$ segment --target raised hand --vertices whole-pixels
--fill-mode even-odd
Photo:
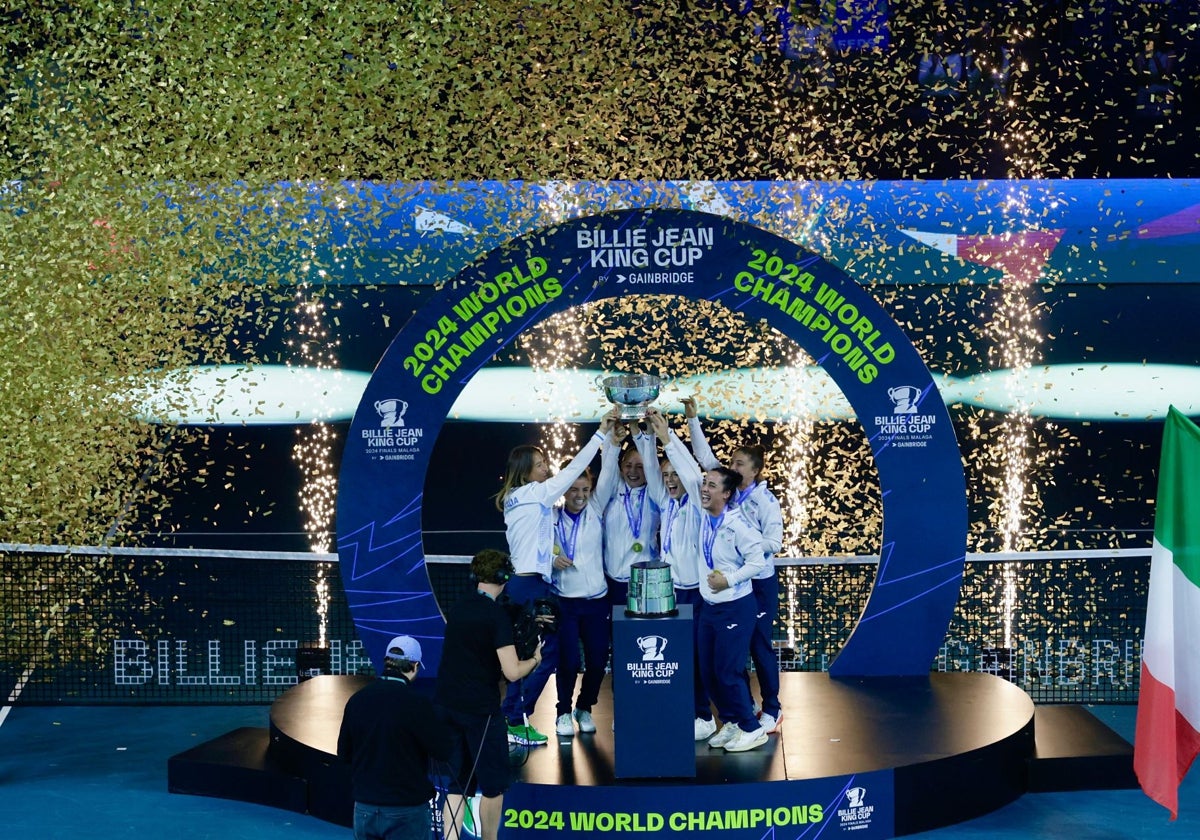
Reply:
[[[612,431],[612,435],[615,443],[619,445],[623,443],[625,439],[630,436],[630,431],[627,425],[620,423],[616,423]]]
[[[646,420],[651,429],[658,439],[664,443],[667,443],[669,439],[669,425],[664,415],[657,410],[651,409],[647,414]]]

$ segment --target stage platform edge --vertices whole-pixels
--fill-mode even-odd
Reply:
[[[1035,708],[1035,730],[1037,734],[1035,752],[1029,763],[1029,792],[1058,792],[1088,790],[1136,789],[1140,786],[1133,769],[1133,746],[1126,740],[1080,705],[1042,705]]]
[[[168,792],[173,793],[208,796],[265,805],[306,814],[308,809],[307,794],[308,782],[301,776],[290,772],[271,756],[269,730],[264,727],[241,727],[170,757],[167,766]]]
[[[894,771],[896,837],[959,823],[996,810],[1028,792],[1132,788],[1132,746],[1081,706],[1035,706],[1021,689],[992,674],[934,673],[927,678],[832,679],[823,672],[785,672],[782,676],[783,728],[764,748],[732,757],[697,743],[697,778],[684,780],[630,780],[613,778],[614,737],[608,680],[593,712],[598,730],[595,735],[555,738],[553,691],[547,691],[539,702],[532,721],[551,736],[550,745],[528,750],[516,784],[604,787],[689,785],[759,784],[887,769]],[[169,792],[221,797],[303,812],[335,824],[352,825],[352,802],[348,768],[336,758],[336,737],[345,700],[371,678],[327,675],[307,680],[284,692],[270,708],[268,730],[243,727],[168,759]]]

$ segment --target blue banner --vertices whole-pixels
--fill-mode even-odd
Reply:
[[[424,570],[421,509],[432,446],[459,392],[495,353],[536,322],[585,302],[635,294],[670,294],[718,302],[755,320],[764,320],[799,344],[839,386],[867,434],[878,470],[883,498],[883,531],[878,578],[865,611],[830,672],[840,676],[926,675],[941,644],[958,597],[966,546],[966,493],[961,458],[947,409],[915,347],[878,303],[841,270],[786,239],[730,218],[681,210],[624,210],[564,223],[509,242],[461,272],[401,330],[376,368],[355,414],[343,453],[338,502],[338,544],[344,587],[364,646],[379,667],[387,640],[401,632],[418,637],[425,648],[427,670],[436,672],[444,624]]]

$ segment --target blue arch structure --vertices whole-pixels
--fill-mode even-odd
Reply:
[[[913,676],[927,674],[944,638],[959,593],[964,565],[967,525],[965,483],[960,455],[947,409],[916,349],[876,301],[840,270],[788,240],[737,220],[679,209],[631,209],[576,219],[513,239],[460,272],[400,330],[376,368],[352,422],[340,471],[337,522],[339,559],[346,596],[361,639],[378,670],[387,640],[402,632],[422,639],[428,672],[436,673],[445,625],[426,575],[421,523],[422,495],[435,439],[453,403],[473,374],[525,329],[550,316],[587,302],[634,294],[668,294],[718,302],[755,320],[763,319],[803,347],[839,385],[868,435],[879,473],[884,511],[878,576],[859,622],[829,670],[833,676]]]

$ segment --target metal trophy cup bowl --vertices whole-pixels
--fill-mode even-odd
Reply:
[[[597,383],[603,390],[608,400],[615,405],[620,407],[619,415],[622,420],[640,419],[646,416],[648,407],[659,395],[663,382],[662,378],[648,374],[634,374],[622,373],[607,376],[597,377]]]

